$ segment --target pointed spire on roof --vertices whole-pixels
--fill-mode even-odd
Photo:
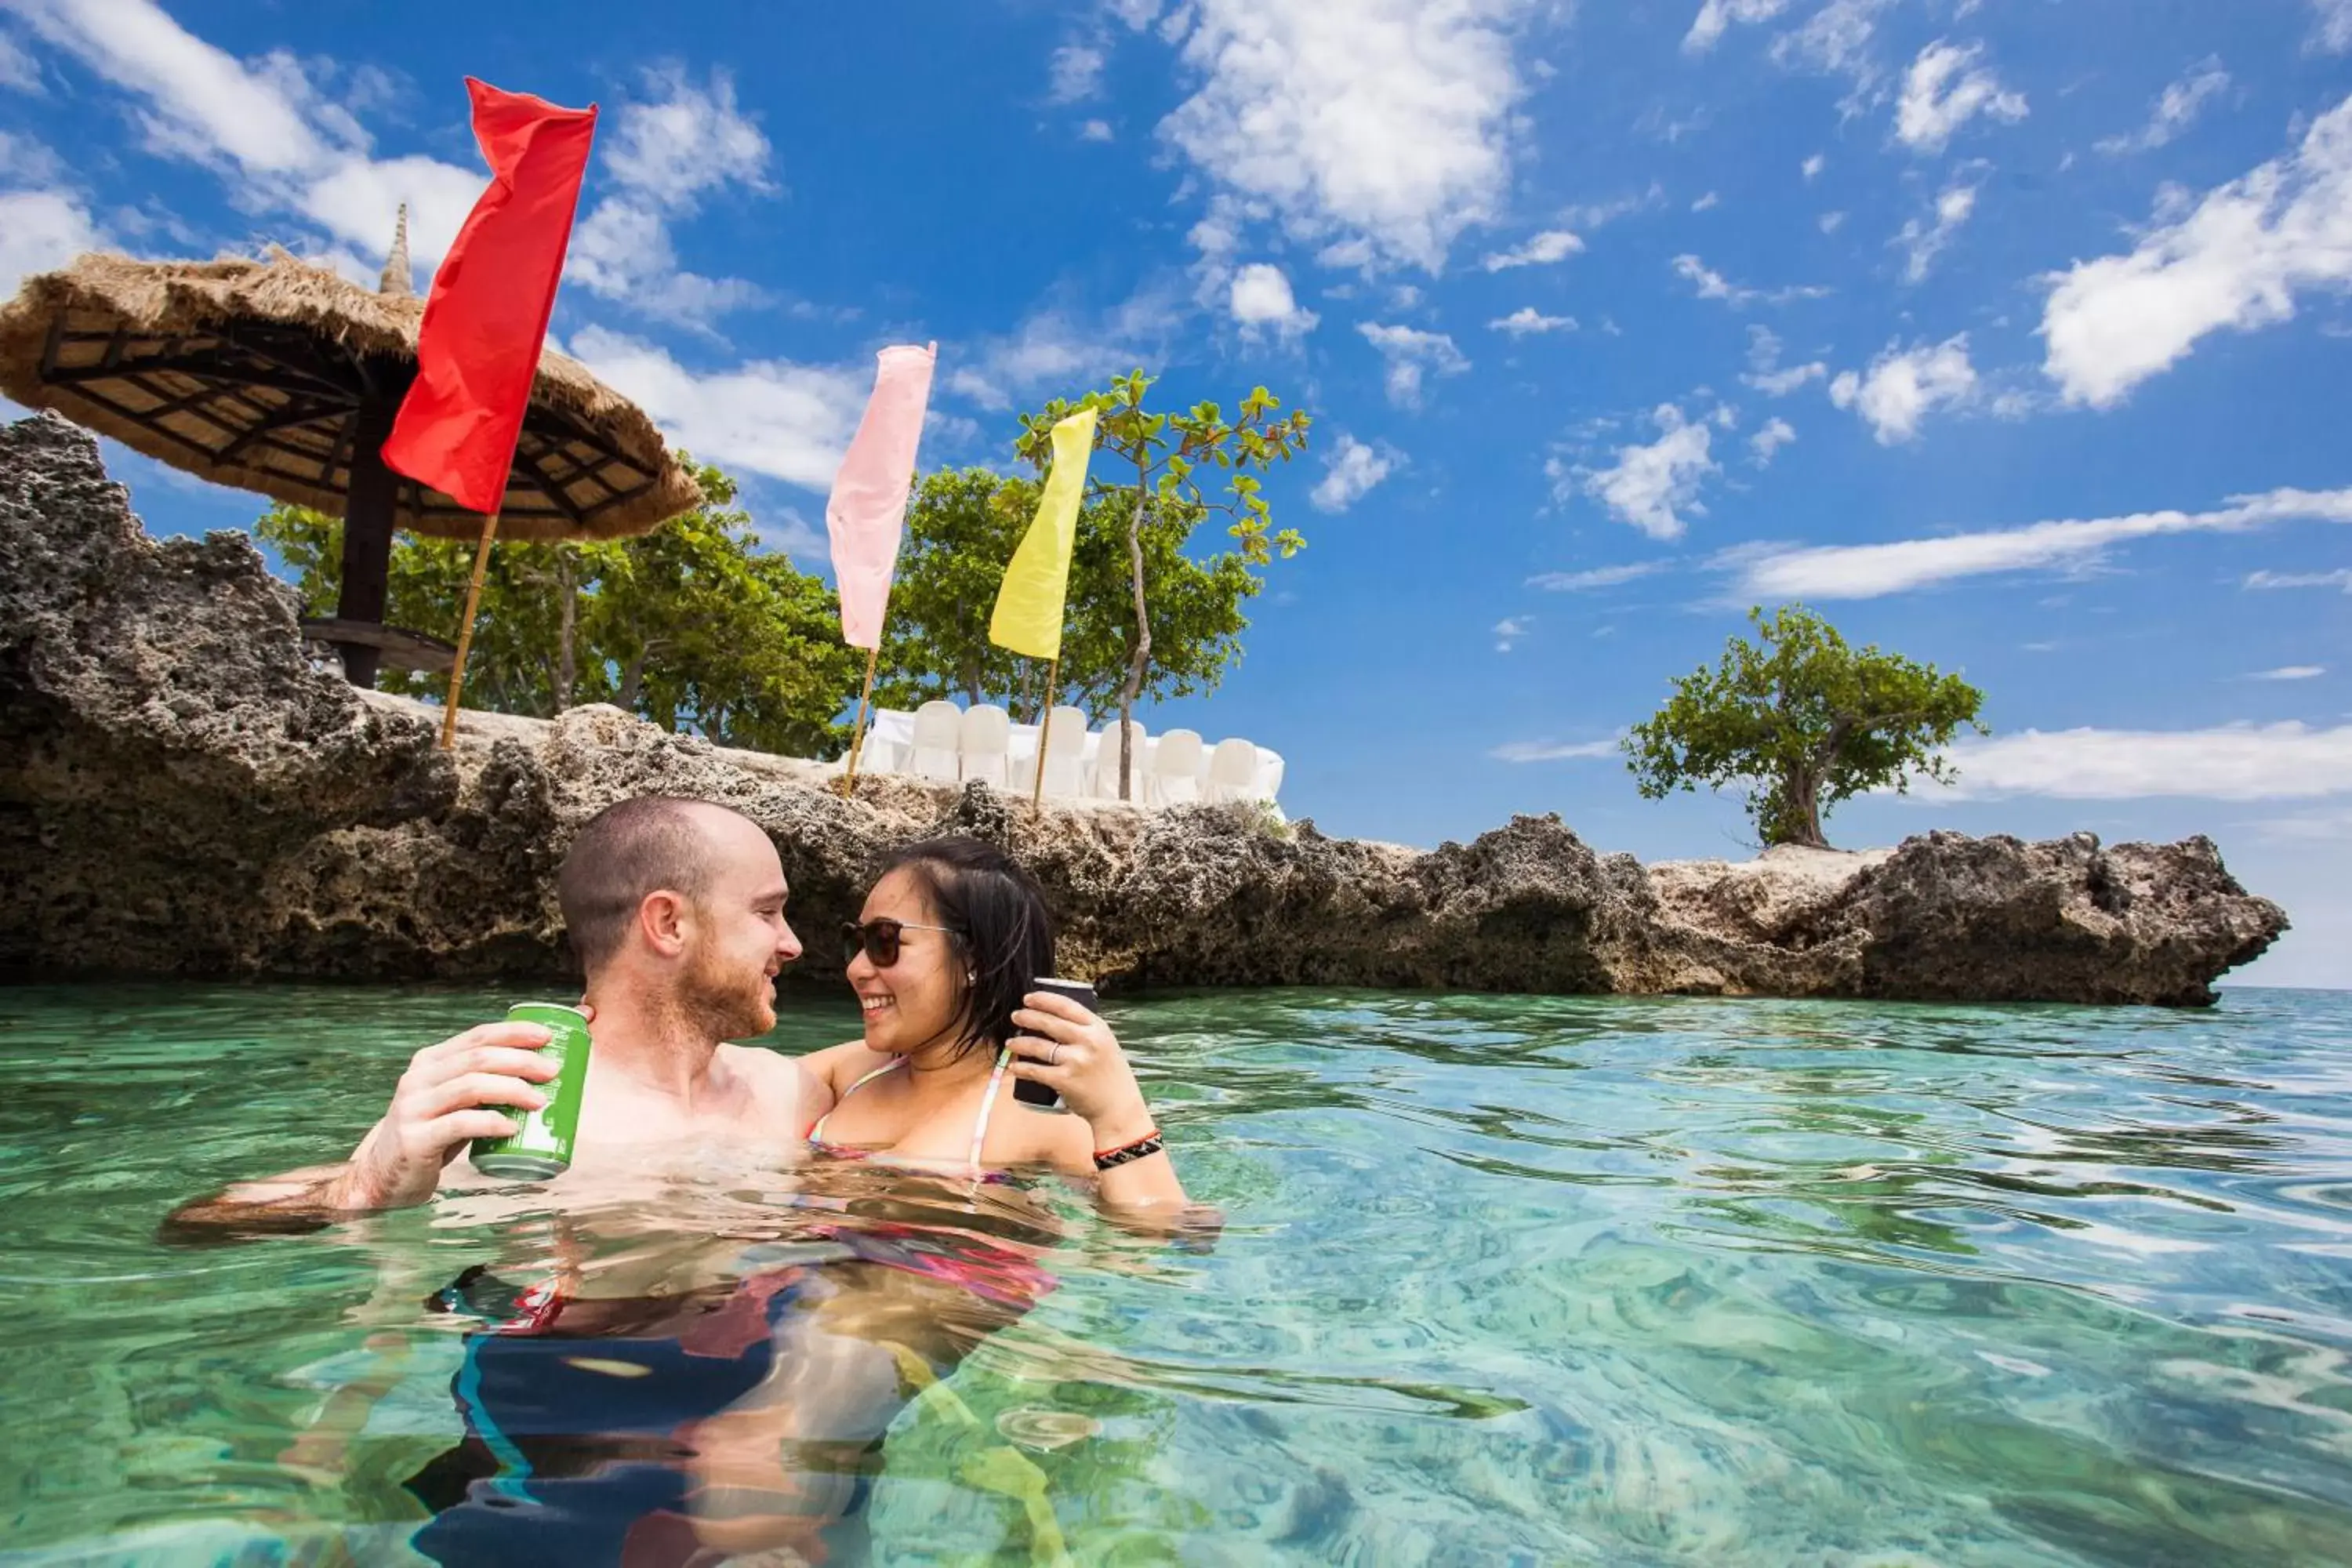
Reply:
[[[394,297],[413,297],[415,292],[408,245],[406,204],[399,205],[394,240],[381,276],[379,293]]]

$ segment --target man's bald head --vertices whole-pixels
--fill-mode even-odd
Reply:
[[[619,952],[646,897],[657,891],[671,891],[697,904],[705,899],[740,825],[760,831],[736,812],[710,803],[676,797],[646,796],[618,802],[590,819],[574,840],[558,874],[559,902],[570,940],[584,971],[593,975]]]

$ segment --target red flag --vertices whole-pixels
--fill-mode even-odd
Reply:
[[[499,511],[545,338],[594,130],[597,110],[561,109],[530,95],[508,93],[467,77],[476,135],[493,176],[435,276],[420,329],[418,373],[382,451],[386,466],[447,494],[469,510]]]

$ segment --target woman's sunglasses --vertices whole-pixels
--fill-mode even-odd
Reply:
[[[864,922],[845,922],[842,930],[844,964],[854,961],[861,950],[877,968],[889,968],[900,958],[903,931],[926,931],[959,935],[952,928],[915,924],[885,918]]]

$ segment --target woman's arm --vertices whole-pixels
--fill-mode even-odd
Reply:
[[[1047,1158],[1061,1173],[1093,1184],[1103,1205],[1129,1215],[1173,1216],[1190,1204],[1166,1149],[1150,1147],[1160,1135],[1117,1037],[1099,1016],[1071,998],[1040,991],[1025,996],[1026,1006],[1013,1013],[1013,1024],[1029,1032],[1008,1040],[1015,1076],[1045,1083],[1059,1094],[1074,1115],[1045,1123]]]

